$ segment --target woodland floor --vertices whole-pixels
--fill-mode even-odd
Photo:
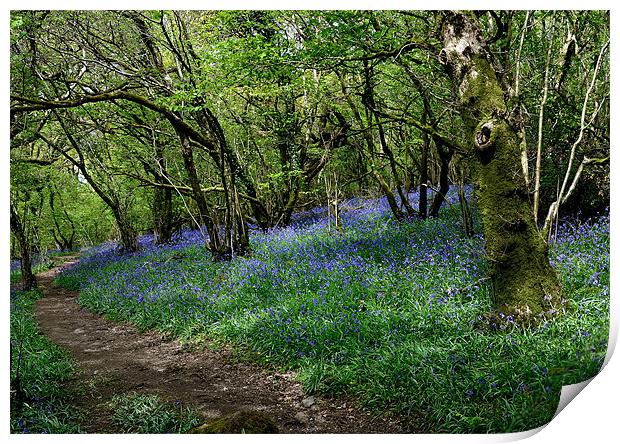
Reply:
[[[75,379],[68,388],[76,393],[75,404],[85,417],[82,429],[89,433],[120,433],[109,419],[112,413],[107,405],[113,396],[127,393],[156,394],[169,401],[180,401],[203,415],[206,421],[241,410],[263,411],[275,421],[281,433],[414,433],[418,427],[408,418],[374,416],[360,408],[351,399],[315,397],[316,403],[307,409],[301,402],[306,396],[292,373],[282,373],[238,360],[230,348],[191,347],[153,332],[140,333],[131,325],[113,322],[87,310],[77,303],[78,292],[54,286],[52,282],[60,267],[56,267],[37,275],[38,281],[44,296],[35,305],[35,314],[43,334],[70,352],[78,367]],[[77,257],[65,257],[64,265],[77,260]]]

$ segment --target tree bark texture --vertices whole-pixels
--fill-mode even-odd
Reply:
[[[453,82],[453,87],[460,103],[463,120],[471,132],[469,136],[475,150],[471,157],[471,166],[477,186],[478,202],[484,229],[489,276],[492,283],[493,304],[497,312],[509,313],[526,323],[539,316],[552,315],[561,309],[560,304],[562,292],[556,273],[549,264],[547,247],[534,222],[524,177],[521,171],[520,151],[518,134],[508,120],[504,92],[491,62],[491,56],[473,14],[466,12],[446,12],[442,25],[443,48],[440,54],[440,58]]]
[[[474,235],[473,222],[471,211],[466,197],[464,188],[464,184],[461,179],[461,181],[458,185],[458,193],[461,212],[462,217],[463,229],[465,233],[468,237],[472,237]]]

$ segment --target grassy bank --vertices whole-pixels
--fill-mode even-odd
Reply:
[[[72,377],[74,368],[69,356],[57,346],[42,336],[33,315],[33,304],[42,296],[37,290],[28,292],[15,292],[11,294],[11,312],[10,316],[11,336],[11,416],[10,426],[11,433],[76,433],[80,431],[78,413],[70,405],[72,395],[65,385]]]

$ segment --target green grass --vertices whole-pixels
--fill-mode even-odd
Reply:
[[[76,410],[72,408],[70,403],[71,393],[67,392],[66,383],[73,375],[74,367],[68,355],[57,346],[49,341],[40,333],[32,312],[33,305],[42,295],[37,291],[12,293],[10,322],[11,326],[11,410],[10,427],[11,433],[80,433],[79,416]]]
[[[113,397],[110,403],[110,407],[114,412],[111,417],[111,421],[122,430],[127,433],[155,434],[172,433],[183,433],[200,424],[201,420],[200,416],[189,408],[182,405],[178,401],[174,403],[167,402],[157,395],[146,395],[133,393]]]
[[[52,268],[56,265],[53,259],[54,257],[62,258],[67,256],[71,256],[76,254],[78,250],[74,251],[56,252],[45,254],[40,261],[35,264],[32,268],[34,274],[46,271]],[[19,282],[21,279],[21,271],[19,269],[15,271],[11,271],[10,276],[10,283],[13,284]]]
[[[563,227],[557,244],[551,246],[551,256],[573,310],[553,322],[527,330],[516,326],[493,333],[476,330],[476,322],[491,309],[490,290],[484,278],[486,266],[482,236],[467,239],[459,228],[459,206],[445,207],[438,219],[397,223],[382,214],[369,212],[345,219],[340,235],[329,231],[323,222],[252,235],[253,255],[214,265],[197,243],[176,248],[145,248],[139,255],[125,256],[104,249],[83,260],[78,267],[63,274],[59,281],[81,289],[80,303],[117,321],[127,319],[143,329],[154,328],[187,339],[207,338],[231,342],[250,359],[297,371],[307,393],[353,396],[375,412],[389,411],[414,415],[431,432],[511,432],[532,429],[548,422],[556,410],[562,385],[583,381],[598,373],[606,352],[609,326],[609,217]]]
[[[33,305],[42,295],[38,291],[12,293],[11,308],[11,403],[10,428],[11,433],[52,433],[56,434],[81,433],[80,423],[84,418],[72,405],[71,401],[76,392],[67,387],[67,382],[72,379],[75,369],[74,364],[66,352],[45,338],[40,332],[33,314]],[[125,432],[132,433],[182,433],[195,426],[200,424],[200,417],[190,409],[179,404],[167,403],[157,396],[132,394],[127,396],[117,396],[112,399],[110,406],[113,412],[111,421]]]
[[[54,267],[54,262],[50,258],[33,266],[32,270],[35,275],[41,272],[46,271]],[[21,279],[21,270],[10,273],[10,283],[13,284],[19,282]]]

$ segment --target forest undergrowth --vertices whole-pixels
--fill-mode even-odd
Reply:
[[[473,216],[477,234],[469,238],[463,233],[457,196],[451,192],[438,218],[394,222],[384,199],[353,199],[342,203],[342,228],[336,231],[328,221],[325,207],[295,215],[291,226],[263,231],[255,230],[250,237],[252,254],[223,263],[212,263],[198,231],[182,231],[171,245],[154,246],[152,236],[141,236],[141,251],[132,255],[120,254],[115,243],[104,244],[85,253],[79,263],[61,272],[56,282],[81,291],[79,303],[114,320],[129,321],[143,329],[155,329],[191,342],[221,341],[234,344],[246,358],[281,368],[295,370],[308,393],[352,396],[376,413],[387,410],[421,419],[432,432],[514,432],[538,427],[550,421],[556,410],[562,385],[580,382],[597,374],[606,355],[609,326],[609,215],[603,215],[583,222],[563,220],[550,247],[550,259],[561,278],[570,311],[555,321],[525,330],[509,318],[498,332],[477,329],[478,322],[491,308],[489,284],[485,279],[484,243],[476,210]]]
[[[67,383],[74,376],[75,366],[68,353],[42,335],[33,314],[33,305],[43,295],[38,291],[23,292],[11,289],[10,318],[11,340],[10,344],[11,412],[10,433],[80,433],[80,414],[71,404],[71,399],[74,394],[67,390]]]

